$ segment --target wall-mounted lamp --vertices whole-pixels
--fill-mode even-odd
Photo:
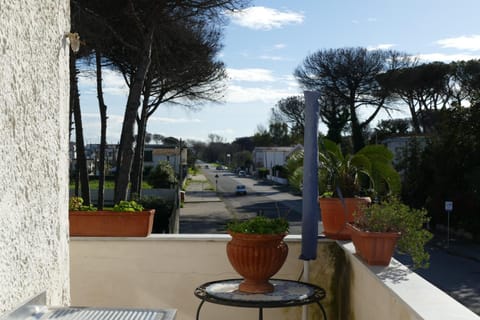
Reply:
[[[71,49],[75,53],[77,53],[79,51],[80,47],[80,37],[78,33],[72,33],[70,32],[65,35],[69,40]]]

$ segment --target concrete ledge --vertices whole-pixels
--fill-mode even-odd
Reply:
[[[200,240],[209,241],[218,241],[225,242],[231,239],[231,236],[227,234],[152,234],[147,237],[71,237],[69,241],[163,241],[169,240],[184,241]],[[288,235],[285,237],[285,241],[290,242],[301,242],[301,235]],[[327,239],[322,241],[332,241]]]
[[[349,243],[340,243],[347,254],[352,270],[351,304],[355,314],[355,319],[396,319],[400,320],[407,319],[423,319],[427,320],[450,319],[467,320],[480,319],[477,315],[445,293],[393,258],[388,267],[369,266],[356,256],[353,244]]]

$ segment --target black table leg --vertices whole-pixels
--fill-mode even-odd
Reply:
[[[317,303],[321,310],[323,317],[324,320],[327,320],[326,312],[325,311],[322,304],[319,302],[317,302]]]
[[[196,320],[199,320],[200,310],[205,301],[206,300],[202,300],[199,305],[197,309],[196,316]]]
[[[259,309],[259,320],[263,320],[263,309],[261,306]]]

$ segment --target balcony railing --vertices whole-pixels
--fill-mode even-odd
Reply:
[[[195,319],[195,314],[200,301],[193,294],[195,288],[202,283],[222,279],[239,277],[231,267],[226,256],[225,247],[230,238],[228,235],[155,235],[145,238],[72,238],[70,242],[71,276],[71,302],[73,306],[121,307],[148,308],[177,308],[177,319],[186,320]],[[476,319],[477,316],[444,293],[396,261],[386,268],[367,266],[353,254],[353,248],[350,243],[345,244],[327,240],[319,240],[318,258],[310,263],[309,281],[326,289],[327,295],[323,303],[329,319],[433,319]],[[235,320],[256,319],[258,310],[222,306],[206,303],[202,309],[202,319],[218,320],[223,319]],[[303,261],[299,260],[301,245],[299,236],[288,236],[289,254],[286,263],[275,277],[294,280],[302,279]],[[279,319],[290,320],[302,318],[302,307],[264,310],[265,319]],[[308,308],[309,319],[321,319],[319,307],[311,304]]]

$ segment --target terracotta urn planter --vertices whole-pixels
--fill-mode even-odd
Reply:
[[[69,211],[69,224],[70,236],[84,236],[107,237],[146,237],[151,233],[153,224],[155,210],[145,210],[147,211],[133,212],[99,211]]]
[[[351,224],[347,224],[347,227],[351,232],[352,241],[354,245],[356,252],[362,259],[370,265],[388,266],[395,250],[397,241],[401,234],[397,232],[369,232],[363,231]]]
[[[351,235],[350,230],[346,228],[346,223],[353,222],[354,218],[353,213],[356,211],[360,213],[363,206],[368,205],[372,200],[368,197],[358,197],[354,198],[344,198],[345,206],[344,206],[339,198],[319,198],[318,200],[321,211],[321,218],[323,225],[325,236],[332,239],[341,240],[351,240]]]
[[[261,293],[272,292],[274,289],[273,285],[268,281],[272,276],[278,272],[283,265],[288,255],[288,245],[282,240],[287,234],[252,234],[229,232],[233,239],[227,245],[227,252],[228,258],[234,269],[244,278],[243,282],[239,285],[239,291],[251,293]]]

